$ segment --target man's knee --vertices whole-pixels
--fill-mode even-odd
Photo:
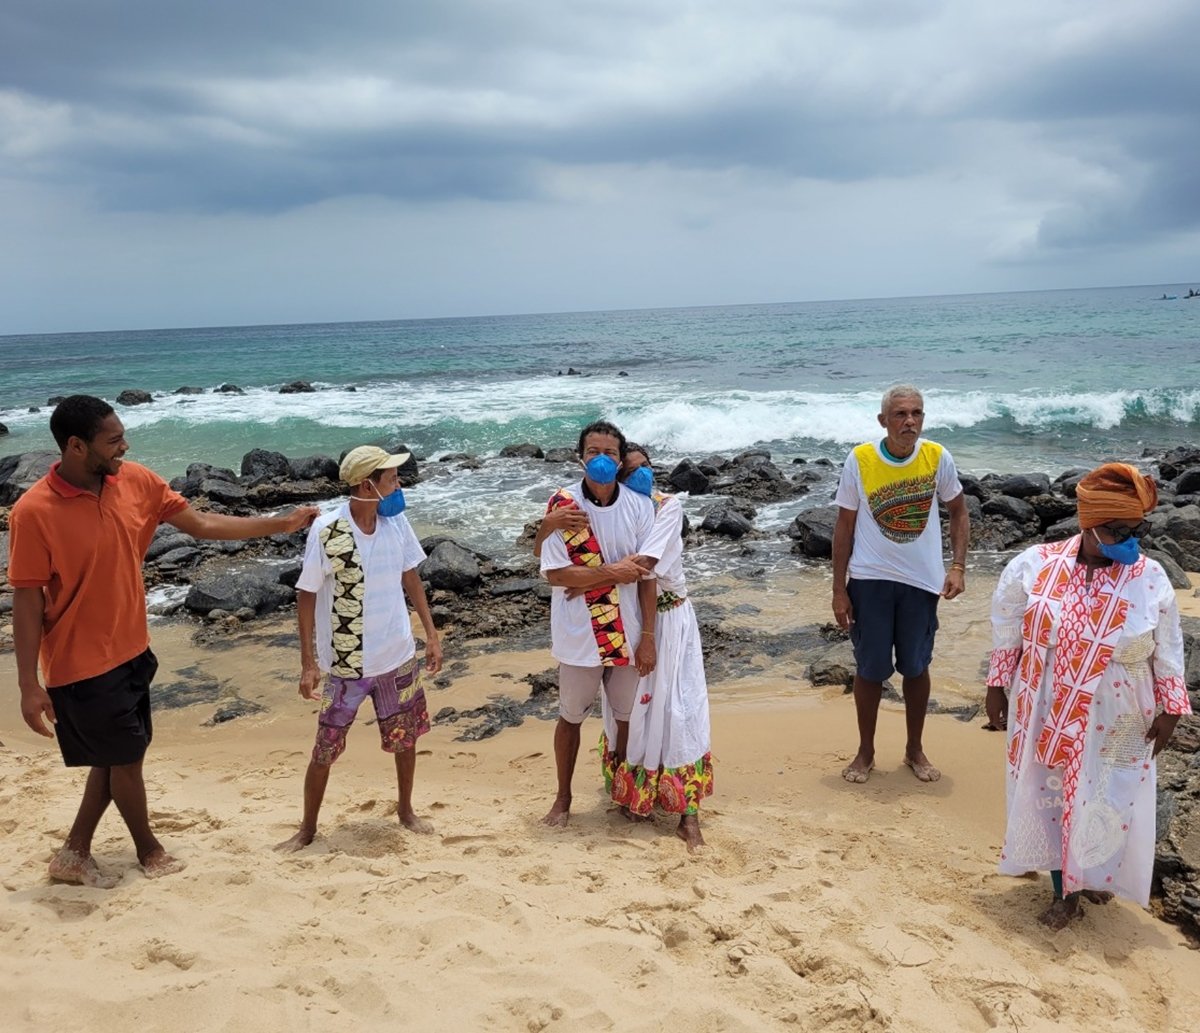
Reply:
[[[561,720],[572,725],[580,725],[591,711],[600,691],[605,669],[599,666],[593,667],[582,667],[560,663],[559,670],[559,715]]]
[[[317,737],[312,753],[311,760],[314,765],[327,768],[333,765],[345,750],[347,738],[347,729],[337,728],[321,725],[318,729]]]

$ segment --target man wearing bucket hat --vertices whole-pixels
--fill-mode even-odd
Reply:
[[[345,749],[347,734],[364,699],[372,697],[383,750],[396,756],[399,822],[413,832],[430,833],[433,827],[413,811],[412,800],[417,740],[430,726],[408,610],[410,602],[422,623],[425,639],[425,667],[431,674],[440,670],[443,654],[417,567],[426,557],[403,511],[406,506],[396,470],[411,458],[408,453],[391,454],[375,446],[358,446],[343,456],[339,477],[351,488],[347,502],[316,520],[309,533],[302,572],[297,583],[302,669],[299,692],[304,699],[321,700],[316,741],[305,777],[303,819],[297,833],[278,848],[297,851],[312,842],[331,766]],[[323,689],[320,685],[322,671],[327,675]]]

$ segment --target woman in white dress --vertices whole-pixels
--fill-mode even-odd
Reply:
[[[656,805],[664,812],[681,815],[676,832],[691,852],[704,845],[699,822],[700,801],[713,792],[709,707],[698,622],[688,594],[683,568],[683,509],[677,498],[653,492],[653,475],[647,448],[630,442],[622,468],[622,486],[649,495],[656,507],[655,528],[638,553],[656,561],[651,576],[657,579],[656,620],[653,627],[657,651],[655,668],[641,678],[630,719],[628,744],[624,759],[618,762],[607,746],[615,740],[615,723],[606,709],[601,751],[606,783],[613,799],[633,820],[648,818]],[[650,625],[644,614],[643,636]]]
[[[1104,464],[1081,480],[1077,489],[1080,534],[1064,541],[1032,546],[1008,563],[992,599],[993,644],[987,681],[987,712],[994,726],[1007,728],[1007,829],[998,870],[1013,875],[1049,870],[1055,897],[1038,919],[1053,929],[1062,928],[1079,913],[1081,897],[1100,904],[1116,894],[1147,906],[1155,857],[1156,756],[1169,739],[1180,716],[1192,713],[1184,680],[1183,641],[1174,591],[1161,565],[1139,552],[1138,541],[1148,528],[1144,518],[1158,503],[1154,481],[1127,464]]]

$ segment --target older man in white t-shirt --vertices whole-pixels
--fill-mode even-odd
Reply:
[[[904,763],[924,782],[938,781],[941,774],[924,753],[922,738],[930,691],[929,667],[932,656],[939,598],[954,599],[965,589],[965,559],[969,536],[969,519],[962,488],[950,453],[938,444],[920,439],[924,416],[922,395],[911,385],[895,385],[884,394],[878,421],[887,433],[883,439],[858,445],[846,459],[835,501],[839,507],[833,541],[833,610],[839,626],[850,631],[856,662],[854,692],[860,741],[857,754],[841,774],[850,783],[866,783],[874,766],[876,724],[884,680],[897,669],[903,680],[907,733]],[[944,503],[949,514],[952,561],[948,573],[943,564],[938,502]]]
[[[642,578],[654,564],[652,559],[636,562],[640,544],[654,531],[654,507],[647,497],[620,487],[616,479],[627,446],[623,434],[611,424],[600,420],[584,428],[577,445],[586,475],[577,486],[561,489],[551,498],[547,511],[576,507],[581,513],[578,530],[550,533],[541,544],[541,570],[553,587],[551,606],[552,655],[559,663],[560,712],[554,738],[557,780],[556,799],[543,821],[550,826],[566,826],[570,817],[571,783],[580,743],[581,725],[602,689],[618,725],[617,753],[622,757],[639,676],[653,667],[653,637],[642,633],[642,604],[653,614],[656,582]]]
[[[373,702],[383,750],[396,756],[399,820],[408,830],[430,833],[433,826],[414,812],[412,801],[417,739],[430,728],[408,608],[414,606],[425,630],[425,670],[435,674],[443,662],[440,644],[417,567],[426,557],[406,516],[396,469],[409,459],[408,453],[391,455],[376,446],[360,446],[345,454],[339,476],[350,488],[349,500],[316,520],[309,533],[303,567],[297,586],[302,669],[299,692],[304,699],[322,699],[316,741],[305,778],[303,819],[299,831],[278,848],[296,851],[312,842],[331,766],[345,749],[347,734],[363,701],[369,696]],[[326,676],[324,688],[320,689],[322,671]]]

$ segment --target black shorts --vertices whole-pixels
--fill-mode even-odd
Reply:
[[[109,767],[134,763],[142,759],[152,738],[152,727],[149,687],[159,665],[151,649],[103,674],[87,679],[48,689],[56,719],[55,732],[66,766]]]
[[[934,640],[938,624],[937,614],[938,594],[894,581],[850,579],[847,588],[853,609],[853,622],[850,632],[859,676],[868,681],[881,683],[897,670],[903,677],[917,677],[927,670],[932,659]]]

